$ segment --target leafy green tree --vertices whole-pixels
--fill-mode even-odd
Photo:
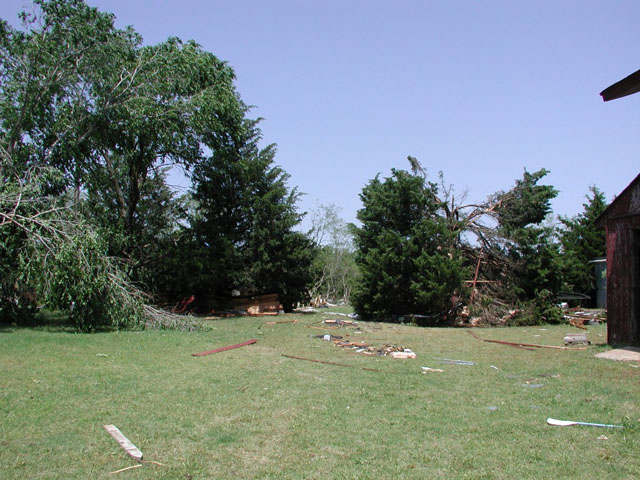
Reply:
[[[560,241],[563,255],[563,280],[568,291],[583,293],[595,298],[596,289],[595,276],[593,266],[589,262],[597,258],[604,257],[606,253],[605,233],[603,229],[596,226],[596,219],[603,213],[607,206],[605,195],[595,186],[591,186],[586,197],[587,202],[583,204],[583,212],[573,217],[559,217],[562,227],[559,232]]]
[[[22,14],[23,30],[16,30],[3,21],[0,25],[0,140],[15,168],[25,170],[38,166],[56,167],[65,179],[57,184],[59,196],[73,190],[74,204],[86,214],[108,240],[108,253],[126,259],[128,275],[157,291],[168,291],[158,281],[163,278],[159,270],[185,219],[184,209],[166,182],[167,168],[176,166],[188,171],[205,158],[204,149],[215,150],[233,145],[237,130],[241,129],[246,109],[235,90],[233,69],[194,43],[173,38],[154,46],[141,46],[142,38],[133,29],[119,30],[114,27],[112,14],[101,12],[79,0],[35,0],[38,14]]]
[[[59,170],[49,167],[32,167],[20,175],[16,174],[0,185],[0,264],[4,271],[0,283],[0,311],[3,321],[27,322],[35,311],[35,302],[42,306],[67,312],[75,327],[82,331],[90,331],[102,326],[115,327],[137,325],[145,320],[144,295],[127,281],[115,260],[105,255],[104,241],[91,226],[76,217],[65,204],[65,198],[48,195],[52,184],[63,181]],[[1,160],[6,172],[13,170],[5,155]]]
[[[437,198],[437,184],[426,182],[424,176],[393,168],[391,177],[382,180],[377,176],[365,186],[360,196],[363,206],[357,216],[363,226],[355,228],[356,262],[361,272],[352,296],[354,308],[363,318],[385,320],[407,314],[438,314],[449,309],[452,296],[460,289],[464,273],[461,259],[455,245],[456,234],[448,226],[447,220],[440,215],[443,205]]]
[[[551,212],[551,202],[558,194],[557,190],[549,185],[541,185],[537,183],[549,173],[545,168],[532,173],[525,170],[522,179],[516,180],[515,186],[508,191],[497,194],[497,232],[504,245],[505,252],[510,265],[507,278],[512,287],[512,292],[517,300],[528,300],[540,295],[547,296],[551,293],[557,293],[560,288],[561,276],[559,261],[559,247],[555,239],[553,226],[543,224],[545,220]]]
[[[275,145],[259,148],[261,136],[255,120],[245,120],[243,136],[232,145],[214,149],[211,157],[195,167],[193,175],[196,215],[193,222],[198,240],[203,246],[206,269],[202,274],[210,293],[219,294],[236,289],[246,295],[277,293],[287,310],[307,297],[311,279],[312,244],[306,236],[293,230],[303,219],[296,206],[299,195],[296,189],[289,189],[287,185],[289,175],[279,167],[274,165]]]
[[[100,126],[102,114],[117,106],[132,95],[131,78],[123,75],[117,83],[108,84],[104,77],[106,71],[121,71],[121,64],[135,48],[141,39],[131,30],[118,30],[113,27],[113,15],[100,12],[79,0],[37,0],[33,2],[39,9],[39,15],[21,14],[24,30],[15,30],[4,21],[0,22],[0,139],[15,168],[25,169],[44,164],[57,167],[64,173],[68,184],[78,182],[89,162],[90,138]]]
[[[355,265],[352,229],[339,216],[339,208],[334,205],[320,205],[313,214],[312,223],[312,229],[309,234],[316,246],[313,265],[314,273],[314,282],[311,293],[312,298],[318,296],[328,300],[345,300],[348,304],[357,273],[357,266]]]

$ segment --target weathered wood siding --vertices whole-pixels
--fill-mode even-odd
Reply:
[[[613,344],[640,344],[640,175],[620,194],[604,214],[602,219],[606,228],[607,256],[607,299],[608,343]]]

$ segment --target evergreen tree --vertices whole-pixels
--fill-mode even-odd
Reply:
[[[451,308],[450,299],[460,289],[464,273],[461,259],[455,245],[455,233],[448,228],[446,219],[440,215],[443,205],[437,199],[437,185],[426,182],[424,177],[401,170],[393,169],[391,177],[382,180],[377,176],[365,186],[360,196],[364,207],[358,211],[357,217],[363,225],[355,230],[356,262],[361,272],[352,295],[354,309],[365,319],[388,320],[404,314],[439,314]]]
[[[275,145],[259,148],[260,134],[256,121],[245,120],[243,133],[234,144],[215,149],[209,160],[196,165],[193,176],[196,213],[193,223],[198,241],[205,246],[202,252],[205,271],[201,272],[206,293],[218,294],[238,290],[246,295],[277,293],[287,310],[306,298],[311,279],[312,244],[306,236],[293,230],[303,218],[296,206],[299,195],[295,188],[290,190],[287,185],[289,175],[279,167],[274,165]]]
[[[497,217],[498,224],[497,233],[504,243],[505,252],[511,264],[508,275],[514,296],[513,300],[530,300],[539,296],[549,297],[560,289],[561,276],[559,262],[559,251],[554,235],[554,229],[549,225],[544,225],[544,221],[551,212],[551,200],[557,196],[558,191],[550,185],[541,185],[537,183],[549,173],[545,168],[532,173],[525,170],[522,179],[518,179],[514,187],[508,191],[497,195],[498,200]]]
[[[607,206],[604,194],[595,186],[591,186],[586,197],[587,202],[583,204],[584,211],[573,217],[560,217],[559,219],[563,226],[559,232],[563,255],[563,277],[565,288],[569,291],[587,294],[594,299],[596,291],[594,268],[589,262],[606,255],[605,233],[603,229],[596,226],[596,220],[600,216]]]

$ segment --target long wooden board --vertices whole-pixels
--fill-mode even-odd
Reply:
[[[143,455],[141,451],[125,436],[122,433],[115,425],[104,425],[105,430],[119,443],[129,456],[136,460],[140,462],[142,461]]]
[[[193,353],[192,356],[203,356],[224,351],[233,349],[249,345],[257,342],[257,340],[253,339],[252,339],[245,342],[239,344],[222,347],[215,349],[203,352],[197,353]]]

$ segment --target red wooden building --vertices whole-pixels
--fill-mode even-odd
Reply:
[[[607,309],[608,343],[613,344],[640,344],[640,174],[620,194],[598,218],[598,224],[605,228],[606,234],[607,256]]]

